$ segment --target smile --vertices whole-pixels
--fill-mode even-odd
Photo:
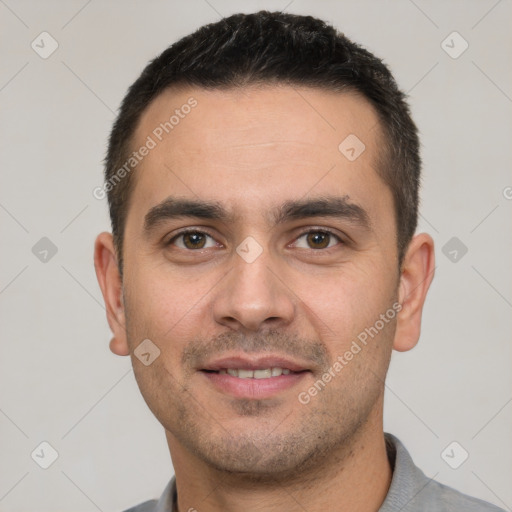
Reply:
[[[267,379],[273,377],[277,377],[281,375],[286,375],[290,374],[291,370],[286,368],[274,367],[275,368],[270,368],[254,370],[244,369],[231,368],[221,369],[217,372],[221,375],[225,374],[242,379],[247,379],[251,378],[258,379]]]
[[[230,369],[215,371],[201,371],[200,374],[206,377],[208,385],[213,389],[222,394],[237,398],[257,400],[273,398],[298,385],[311,372],[307,371],[294,372],[281,368],[275,368],[281,371],[279,375],[272,375],[272,369],[249,370],[243,369]],[[302,389],[304,384],[299,387]]]

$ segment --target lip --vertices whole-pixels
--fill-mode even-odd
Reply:
[[[221,374],[210,372],[203,371],[199,372],[213,385],[213,387],[222,393],[230,395],[237,398],[252,399],[263,399],[270,398],[296,385],[305,378],[308,373],[307,371],[263,379],[248,378],[244,379],[232,376],[228,374]]]
[[[246,354],[240,355],[228,356],[211,361],[199,370],[218,371],[222,369],[235,368],[251,370],[257,370],[275,367],[279,367],[288,369],[293,372],[299,372],[309,370],[307,365],[283,356],[270,355],[258,356],[252,356]]]
[[[251,399],[262,399],[271,398],[295,386],[307,376],[310,372],[309,368],[300,362],[292,360],[286,357],[270,355],[260,356],[245,355],[224,357],[208,363],[204,367],[199,369],[199,373],[203,375],[214,388],[224,394],[230,395],[236,398]],[[222,369],[236,368],[250,370],[259,370],[273,367],[287,368],[292,372],[287,375],[282,375],[263,379],[249,378],[244,379],[225,374],[214,373]]]

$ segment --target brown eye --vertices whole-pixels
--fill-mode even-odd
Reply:
[[[314,249],[322,249],[328,247],[330,239],[330,234],[323,232],[312,232],[307,235],[307,241],[310,247]]]
[[[189,231],[180,233],[170,240],[169,245],[174,245],[182,249],[193,250],[197,250],[204,249],[215,246],[215,242],[211,236],[206,233],[199,231]]]
[[[187,248],[192,249],[203,248],[205,244],[205,238],[204,234],[198,233],[186,233],[183,237],[184,244]]]
[[[326,249],[334,246],[338,243],[342,242],[340,238],[336,235],[328,231],[318,230],[307,232],[298,237],[294,245],[300,248],[317,250],[322,249]]]

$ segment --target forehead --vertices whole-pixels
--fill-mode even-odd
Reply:
[[[375,111],[368,101],[356,92],[346,92],[342,93],[318,89],[294,87],[281,85],[206,90],[198,88],[167,89],[153,100],[142,115],[136,133],[136,139],[140,141],[151,133],[158,142],[165,142],[158,139],[174,139],[177,150],[221,150],[228,146],[235,150],[238,143],[243,144],[249,141],[253,144],[275,144],[284,142],[314,145],[317,151],[336,149],[344,136],[348,135],[347,130],[351,130],[371,146],[380,128]],[[221,148],[217,142],[220,136],[224,142]],[[238,148],[244,152],[251,148]],[[193,131],[196,141],[190,138]],[[201,140],[201,146],[196,145],[197,140]],[[308,153],[314,148],[307,148]]]
[[[196,88],[166,90],[153,101],[143,114],[136,132],[134,149],[150,142],[152,148],[138,165],[134,175],[135,185],[133,194],[149,208],[169,195],[193,196],[224,201],[229,207],[244,210],[263,208],[279,202],[287,195],[289,200],[308,195],[334,193],[360,200],[364,192],[374,197],[370,210],[389,198],[389,190],[382,193],[383,183],[375,171],[381,150],[380,126],[375,111],[368,101],[354,93],[338,93],[316,89],[285,86],[267,86],[220,90],[208,90]]]

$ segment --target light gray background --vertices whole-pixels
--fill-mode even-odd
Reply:
[[[108,133],[123,95],[148,61],[174,41],[203,24],[238,11],[250,12],[263,8],[321,16],[387,61],[403,89],[410,92],[413,112],[422,134],[424,175],[421,230],[430,232],[436,240],[437,270],[425,311],[422,339],[413,352],[393,354],[386,397],[385,429],[400,437],[426,475],[510,510],[512,505],[511,368],[511,236],[512,178],[510,173],[512,132],[510,1],[277,1],[191,0],[187,2],[156,1],[30,1],[0,0],[1,67],[0,72],[0,153],[1,171],[0,210],[2,253],[0,292],[2,339],[0,349],[0,511],[118,511],[160,494],[173,472],[163,430],[149,412],[137,388],[128,358],[115,357],[107,348],[110,335],[91,257],[95,234],[109,228],[106,202],[95,199],[91,191],[102,183],[102,165]],[[44,471],[30,456],[41,441],[48,441],[60,455],[54,464]],[[43,30],[49,32],[60,46],[48,59],[42,59],[30,46]],[[440,454],[454,440],[469,452],[469,458],[457,469],[450,468]],[[455,30],[470,44],[458,59],[451,58],[440,45]],[[31,250],[41,237],[48,237],[59,249],[45,264]],[[469,249],[454,263],[441,250],[454,235]],[[461,40],[448,39],[446,44],[460,50]]]

